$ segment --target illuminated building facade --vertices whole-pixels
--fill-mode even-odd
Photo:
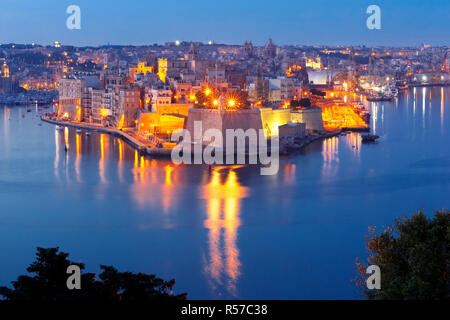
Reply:
[[[12,92],[13,88],[13,82],[10,76],[9,66],[7,64],[5,59],[0,59],[1,68],[0,69],[0,94]]]
[[[191,63],[186,60],[162,58],[158,60],[158,75],[161,81],[165,83],[167,82],[167,78],[171,78],[178,77],[183,73],[189,73],[191,70]]]
[[[172,100],[172,91],[169,89],[153,89],[154,90],[151,90],[152,101],[151,99],[152,110],[157,110],[155,109],[161,106],[167,106],[171,104]]]
[[[192,99],[192,93],[193,95],[192,88],[193,86],[191,82],[177,81],[174,83],[175,91],[176,89],[175,97],[178,103],[179,102],[193,102],[191,101],[196,99],[195,98],[195,97]]]
[[[323,67],[322,62],[321,64],[321,59],[322,58],[318,57],[314,59],[312,58],[306,58],[305,65],[306,67],[311,68],[315,70],[318,69],[322,69]]]
[[[163,83],[166,83],[167,72],[168,64],[168,60],[162,58],[158,60],[158,75],[160,79]]]
[[[134,83],[135,81],[135,74],[141,74],[145,75],[148,73],[154,73],[154,67],[152,66],[146,66],[144,62],[140,62],[136,68],[130,68],[130,75],[131,83]]]
[[[85,86],[85,80],[81,79],[71,78],[64,78],[60,80],[59,89],[59,103],[58,116],[65,119],[69,119],[77,121],[82,121],[82,103],[83,89]]]
[[[0,77],[4,78],[8,78],[10,77],[9,66],[7,64],[6,60],[4,59],[0,59],[1,67],[0,72]],[[3,60],[3,62],[1,62],[1,60]]]
[[[128,85],[128,86],[120,88],[119,92],[118,109],[117,115],[124,116],[123,123],[123,127],[129,128],[131,127],[135,127],[137,122],[138,112],[141,107],[141,89],[137,86],[132,85]]]

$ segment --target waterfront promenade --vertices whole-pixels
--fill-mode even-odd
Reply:
[[[96,131],[106,133],[121,138],[130,145],[137,150],[142,154],[157,156],[170,156],[172,150],[165,148],[154,148],[150,142],[146,143],[139,140],[130,133],[122,130],[110,128],[106,128],[100,125],[82,123],[78,122],[70,121],[60,121],[45,114],[41,116],[41,120],[49,123],[57,125],[71,127],[91,131]]]

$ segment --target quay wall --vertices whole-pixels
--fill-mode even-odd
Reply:
[[[102,132],[113,135],[122,139],[134,148],[138,150],[141,154],[145,154],[157,156],[171,156],[171,150],[163,149],[151,148],[142,143],[125,132],[115,129],[104,128],[104,127],[75,123],[71,122],[54,120],[47,117],[44,115],[40,117],[42,121],[56,125],[71,127],[85,130]]]
[[[324,131],[323,121],[322,114],[322,109],[319,107],[313,107],[309,108],[296,110],[291,113],[291,121],[295,122],[306,123],[306,130],[315,131]]]

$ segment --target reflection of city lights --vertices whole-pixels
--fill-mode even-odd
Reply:
[[[216,168],[212,173],[210,182],[202,188],[201,197],[207,200],[207,213],[208,217],[205,222],[205,226],[209,231],[209,253],[208,262],[205,268],[207,273],[216,284],[222,284],[224,279],[228,290],[233,296],[237,294],[236,282],[240,274],[240,269],[239,250],[237,246],[237,231],[240,224],[239,211],[240,213],[240,203],[243,198],[247,197],[249,193],[246,187],[241,186],[238,180],[234,167],[229,171],[225,182],[221,182],[221,168]]]

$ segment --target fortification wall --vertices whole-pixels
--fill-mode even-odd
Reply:
[[[185,128],[190,132],[192,141],[198,143],[200,139],[194,139],[194,121],[202,121],[202,137],[208,129],[217,129],[222,133],[222,137],[226,140],[226,130],[229,129],[233,130],[240,129],[245,131],[249,129],[255,129],[258,133],[262,126],[260,111],[258,109],[229,111],[204,109],[190,109],[188,119],[187,119]],[[214,143],[214,146],[225,146],[225,140],[222,145]],[[203,142],[203,144],[211,144],[208,142]]]
[[[275,136],[279,136],[279,127],[286,124],[291,121],[291,109],[276,109],[274,110],[270,108],[260,108],[261,115],[261,119],[263,128],[266,129],[266,137]]]
[[[222,131],[222,120],[220,114],[218,110],[202,109],[190,109],[189,112],[188,118],[186,122],[185,129],[190,133],[192,142],[200,143],[205,131],[211,128],[217,129]],[[201,121],[202,127],[201,136],[194,136],[194,122],[198,122],[196,121]]]
[[[324,131],[322,115],[322,109],[318,107],[313,107],[311,108],[297,110],[291,113],[291,121],[294,122],[306,123],[306,129],[309,130]]]

